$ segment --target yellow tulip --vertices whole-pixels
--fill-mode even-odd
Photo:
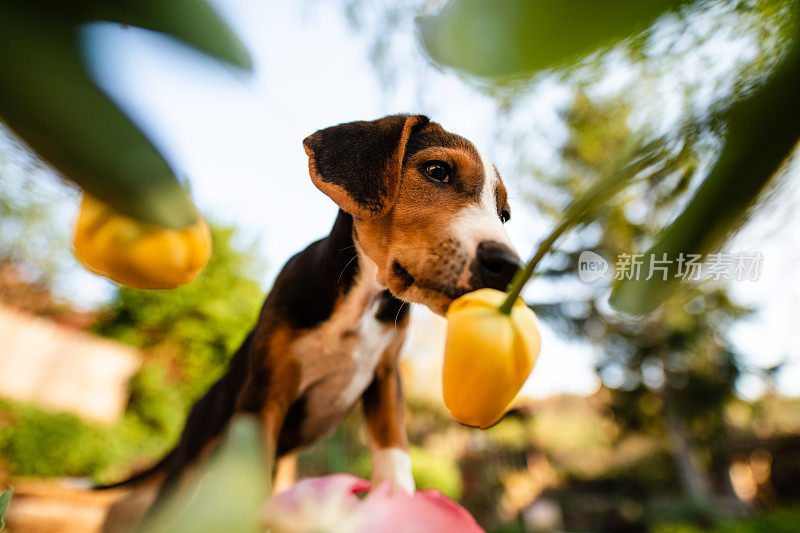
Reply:
[[[491,426],[500,419],[530,374],[540,351],[541,341],[538,321],[533,311],[518,297],[509,314],[502,313],[499,308],[508,295],[503,292],[492,289],[481,289],[460,297],[451,304],[446,315],[448,323],[443,370],[443,392],[445,404],[453,417],[463,424],[483,428]]]
[[[75,256],[90,270],[126,286],[142,289],[172,289],[192,281],[204,267],[210,256],[212,245],[210,230],[201,216],[196,223],[186,228],[177,230],[164,228],[134,219],[120,213],[92,196],[84,193],[76,223],[73,242]]]

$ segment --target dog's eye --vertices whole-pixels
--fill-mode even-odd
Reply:
[[[426,176],[432,180],[444,183],[448,183],[450,180],[451,169],[447,163],[440,161],[429,161],[423,165],[423,170]]]
[[[500,218],[502,223],[504,224],[509,221],[511,216],[509,211],[505,209],[503,209],[500,214]]]

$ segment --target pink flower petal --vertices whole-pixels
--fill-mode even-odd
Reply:
[[[413,496],[400,489],[392,492],[388,484],[384,484],[371,492],[364,500],[357,510],[362,519],[358,524],[357,533],[375,532],[380,533],[434,533],[456,531],[460,533],[476,533],[484,531],[464,508],[434,489],[417,491]]]
[[[296,508],[301,501],[312,500],[323,500],[334,495],[339,495],[343,493],[349,493],[354,501],[360,501],[353,495],[368,491],[370,487],[369,482],[361,478],[345,473],[336,473],[327,476],[308,478],[298,481],[285,491],[276,495],[272,499],[277,505],[292,509]]]
[[[261,512],[262,523],[267,530],[284,533],[299,533],[341,530],[338,526],[354,522],[362,502],[355,494],[369,489],[369,483],[363,479],[347,474],[334,474],[328,476],[301,480],[285,491],[266,501]]]
[[[339,474],[301,480],[284,492],[273,497],[265,504],[262,516],[265,527],[273,531],[291,533],[333,532],[364,533],[435,533],[456,531],[460,533],[483,533],[482,529],[464,508],[434,489],[419,491],[412,495],[401,489],[393,490],[388,483],[375,488],[362,500],[354,495],[369,490],[370,485],[366,480],[347,474]]]

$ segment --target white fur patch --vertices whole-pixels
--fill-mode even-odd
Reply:
[[[375,317],[381,302],[376,299],[365,312],[358,328],[358,335],[359,341],[354,348],[352,357],[354,367],[353,376],[349,384],[340,394],[342,401],[352,405],[361,395],[373,378],[377,364],[381,356],[389,346],[396,335],[394,328],[380,322]]]
[[[498,176],[493,166],[488,159],[479,152],[484,172],[484,181],[479,202],[466,207],[455,216],[453,223],[453,234],[471,257],[475,254],[479,243],[485,241],[492,241],[503,244],[513,250],[513,247],[497,211],[496,196],[496,188]],[[471,274],[466,270],[459,279],[456,285],[460,287],[466,286]]]
[[[373,488],[376,488],[383,483],[390,482],[393,489],[401,488],[413,495],[415,486],[411,470],[411,461],[408,452],[400,448],[392,447],[390,448],[376,449],[372,451],[371,458],[372,473],[371,478]]]
[[[483,167],[484,177],[483,187],[480,199],[481,206],[488,212],[496,214],[496,189],[498,178],[498,176],[493,165],[489,159],[485,157],[483,153],[479,151],[479,156]]]

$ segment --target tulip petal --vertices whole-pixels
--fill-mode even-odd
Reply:
[[[481,428],[490,427],[500,419],[529,376],[540,350],[541,343],[538,322],[532,310],[520,299],[514,304],[510,315],[501,312],[499,308],[507,297],[506,293],[492,289],[482,289],[465,295],[453,302],[447,314],[448,327],[443,368],[443,394],[445,404],[453,417],[463,424]]]
[[[172,289],[190,282],[198,275],[210,257],[212,244],[210,230],[201,216],[195,224],[180,230],[167,229],[140,221],[124,215],[85,193],[75,227],[73,243],[75,255],[88,270],[130,287],[144,289]]]

